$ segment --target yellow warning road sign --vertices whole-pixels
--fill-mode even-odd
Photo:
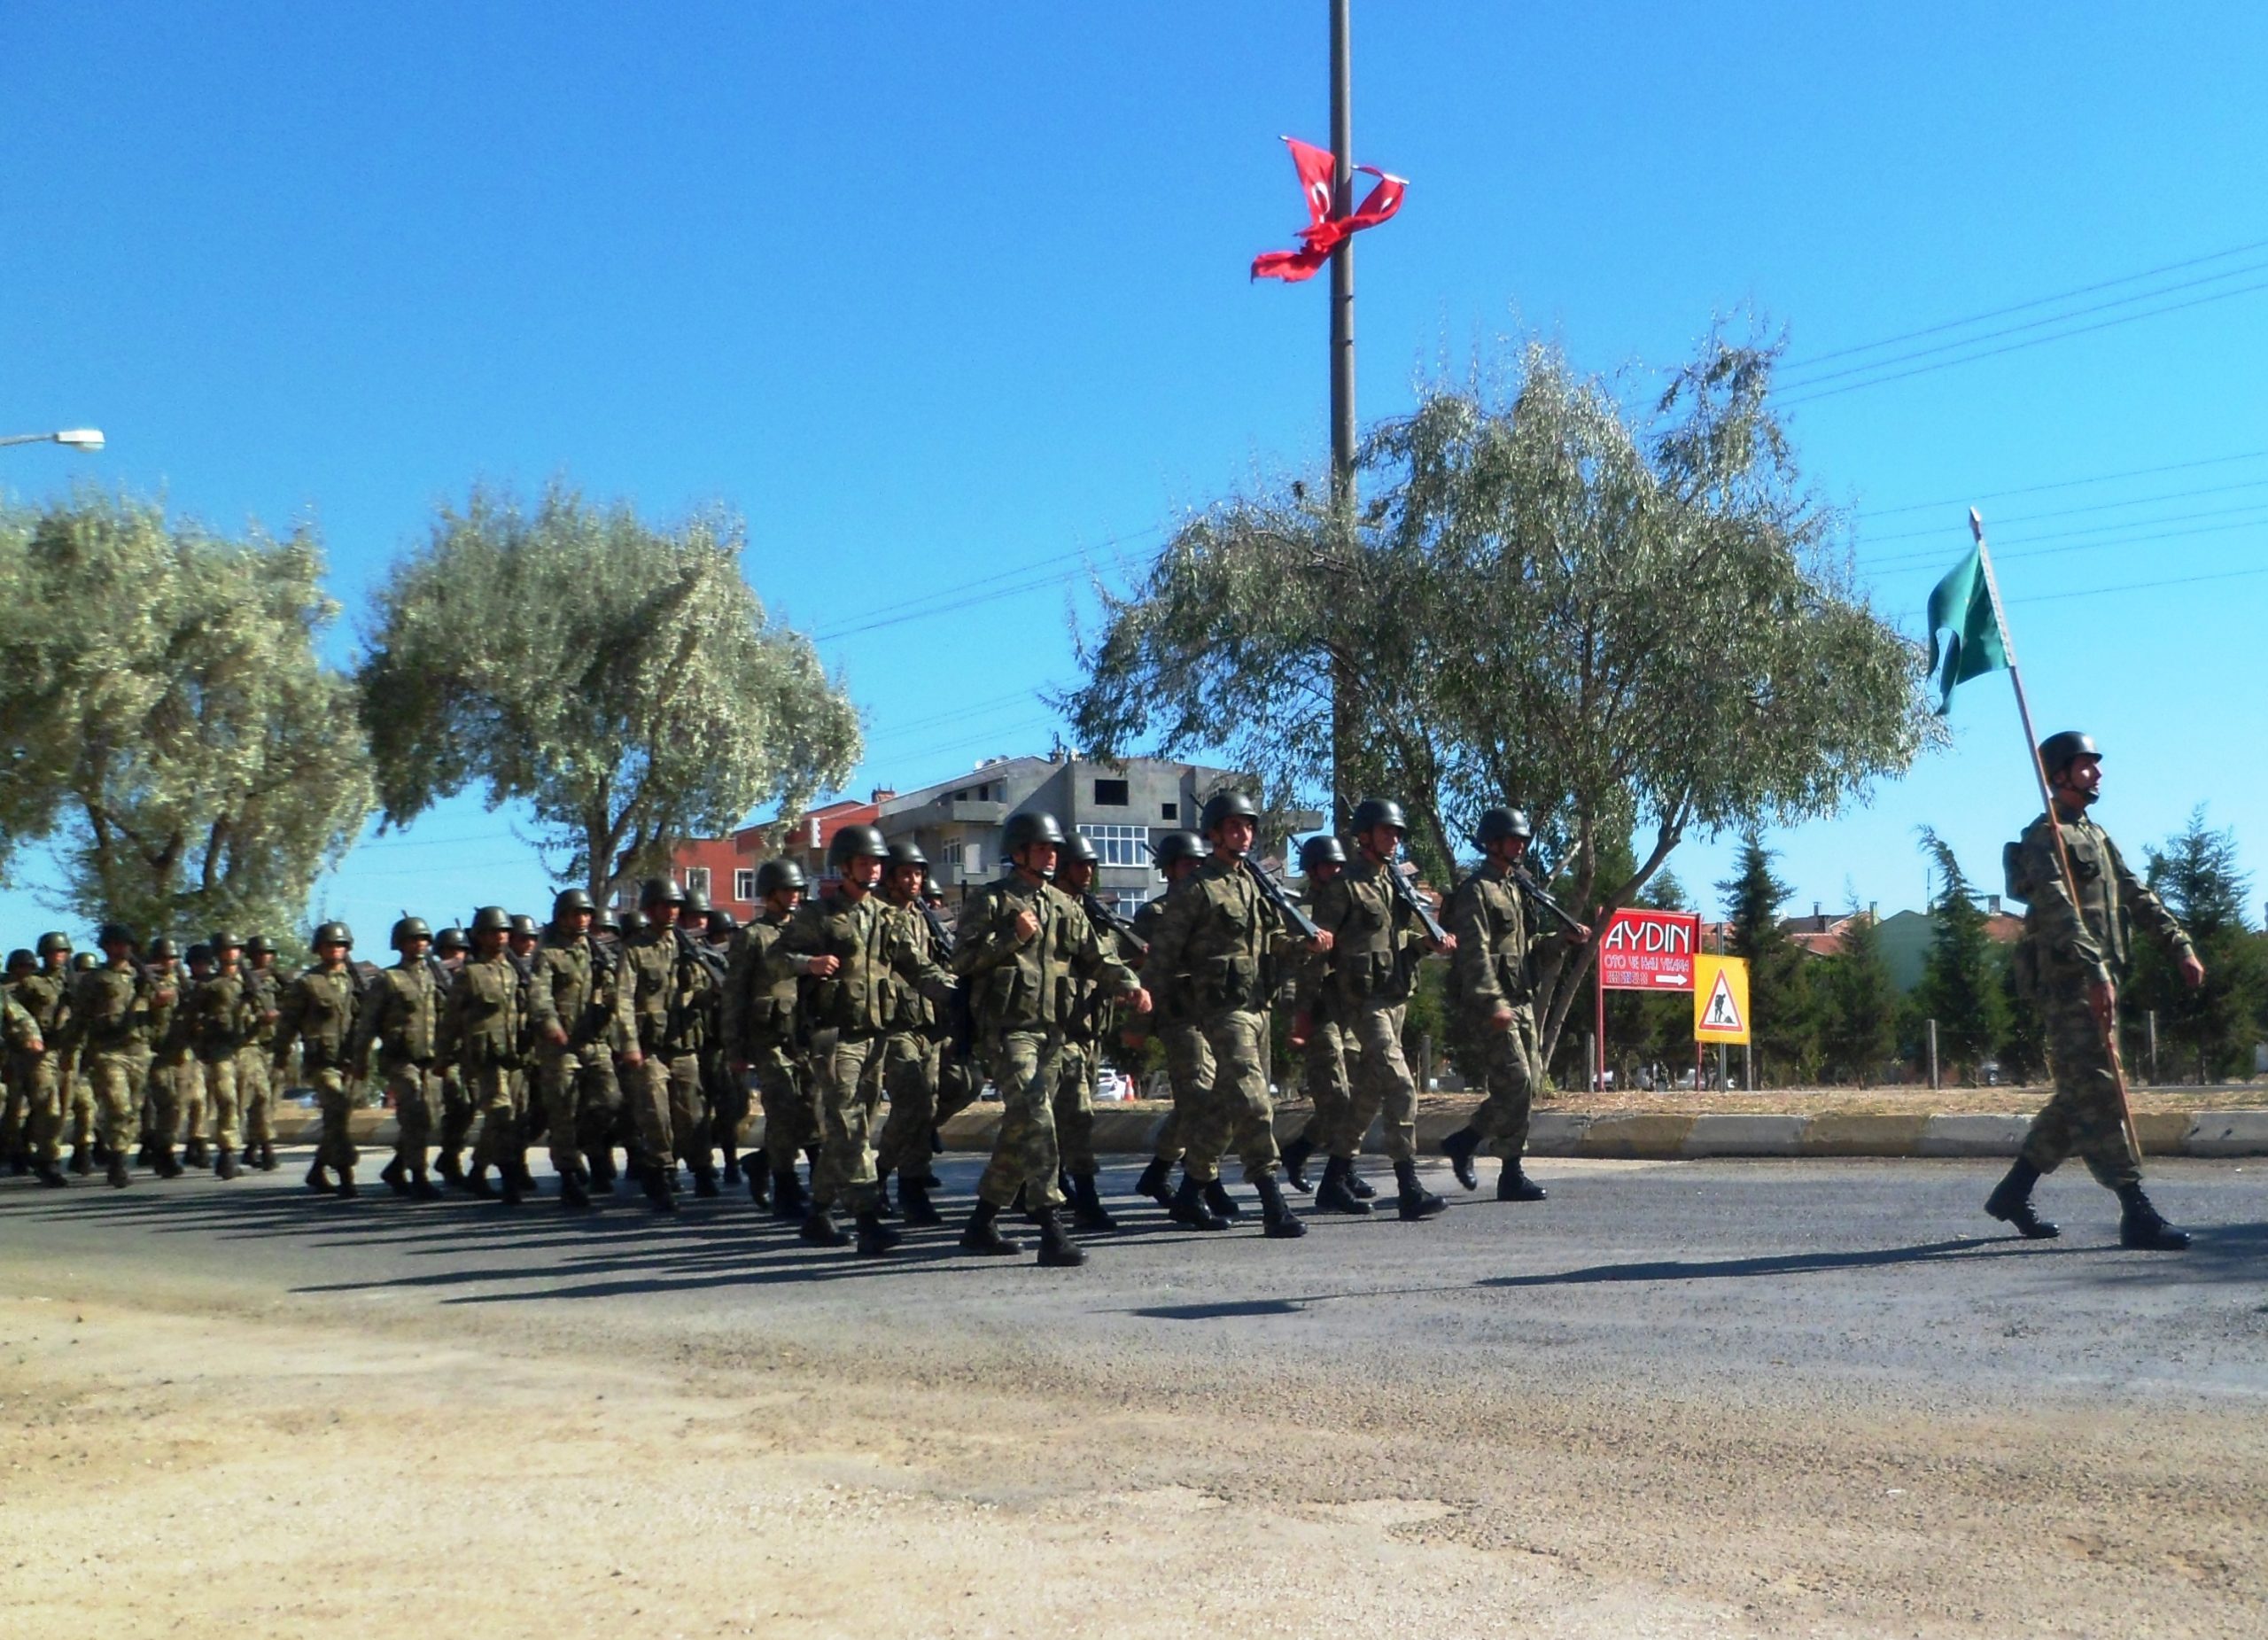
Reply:
[[[1695,1037],[1700,1043],[1747,1044],[1751,1039],[1749,1001],[1749,964],[1744,959],[1696,953],[1695,960]]]

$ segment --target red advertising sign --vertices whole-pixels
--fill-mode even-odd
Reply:
[[[1602,940],[1599,955],[1599,983],[1609,989],[1692,991],[1695,984],[1694,956],[1698,938],[1699,918],[1695,913],[1635,909],[1617,911]]]

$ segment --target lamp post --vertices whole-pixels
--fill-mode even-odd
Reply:
[[[82,428],[48,432],[10,435],[0,435],[0,446],[50,442],[88,452],[98,451],[105,447],[105,436],[98,429]]]

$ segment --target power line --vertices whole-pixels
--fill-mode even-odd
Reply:
[[[1945,507],[1966,507],[1976,502],[2117,481],[2171,472],[2268,458],[2268,449],[2055,481],[1992,492],[1985,492],[1884,508],[1865,508],[1858,510],[1860,517],[1884,517]]]
[[[2268,502],[2257,502],[2241,507],[2206,510],[2158,519],[2131,519],[2047,533],[2000,538],[2006,545],[2032,548],[2047,542],[2074,541],[2110,532],[2116,540],[2089,545],[2136,544],[2249,527],[2260,521],[2256,516],[2268,510]],[[1946,548],[1925,552],[1908,552],[1869,564],[1861,559],[1860,567],[1876,571],[1936,561]],[[2198,529],[2163,530],[2163,525],[2190,523],[2202,519],[2231,517],[2251,514],[2238,523],[2218,525]],[[1967,529],[1951,525],[1943,533],[1950,540],[1957,530],[1963,543],[1968,540]],[[2139,531],[2142,533],[2117,535],[2120,531]]]
[[[1992,521],[1998,526],[2115,510],[2268,486],[2268,478],[2225,485],[2202,486],[2125,500],[2098,502],[2028,514],[2006,515]],[[1943,526],[1930,526],[1869,537],[1870,544],[1876,545],[1900,540],[1934,536],[1943,533]],[[1958,503],[1947,503],[1948,509]]]
[[[944,614],[1068,581],[1071,578],[1060,567],[1087,560],[1088,549],[1081,548],[1040,559],[973,581],[959,582],[941,603],[937,594],[925,595],[862,610],[844,623],[813,633],[813,641],[829,641]],[[1115,538],[1113,545],[1159,533],[1169,526],[1160,524]]]
[[[2057,593],[2034,595],[2006,600],[2010,604],[2062,601],[2256,577],[2268,574],[2268,564],[2242,570],[2149,580],[2116,586]]]
[[[1875,341],[1801,358],[1790,368],[1801,370],[1829,361],[1880,349],[1998,318],[2195,267],[2268,248],[2268,239],[2234,247],[2081,287],[1953,320],[1946,321]]]

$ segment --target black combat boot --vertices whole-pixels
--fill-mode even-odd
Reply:
[[[37,1184],[41,1186],[50,1188],[67,1187],[70,1180],[54,1162],[42,1160],[35,1162],[34,1170]]]
[[[1169,1183],[1172,1162],[1163,1158],[1153,1158],[1138,1178],[1135,1189],[1137,1194],[1147,1196],[1170,1209],[1176,1202],[1176,1193]]]
[[[279,1165],[272,1141],[263,1140],[260,1146],[259,1168],[264,1171],[276,1171]]]
[[[1057,1209],[1043,1209],[1038,1216],[1039,1237],[1038,1264],[1048,1267],[1076,1267],[1085,1263],[1087,1255],[1062,1227]]]
[[[1074,1224],[1080,1229],[1102,1232],[1115,1232],[1118,1227],[1115,1221],[1108,1213],[1099,1197],[1096,1176],[1091,1173],[1071,1175],[1070,1200]]]
[[[794,1170],[791,1161],[789,1169],[773,1175],[771,1216],[784,1222],[799,1222],[807,1215],[809,1200],[798,1173]]]
[[[435,1169],[443,1180],[449,1184],[462,1185],[465,1184],[466,1178],[458,1153],[453,1150],[443,1150],[440,1154]]]
[[[564,1210],[586,1210],[592,1209],[593,1201],[579,1177],[571,1173],[562,1178],[560,1183],[560,1202]]]
[[[874,1209],[867,1209],[856,1216],[856,1253],[860,1257],[876,1257],[885,1255],[899,1245],[902,1240],[900,1232],[887,1226]]]
[[[1354,1170],[1353,1163],[1350,1159],[1348,1180],[1348,1187],[1353,1195],[1366,1201],[1372,1201],[1377,1193],[1375,1187],[1357,1171]]]
[[[353,1165],[343,1165],[337,1168],[338,1179],[337,1194],[342,1199],[355,1199],[359,1194]]]
[[[22,1177],[32,1170],[32,1160],[27,1151],[18,1147],[10,1153],[8,1160],[9,1170],[12,1176]]]
[[[152,1170],[160,1179],[176,1179],[182,1177],[183,1170],[170,1144],[155,1146],[153,1151]]]
[[[695,1193],[703,1199],[716,1199],[721,1194],[718,1173],[714,1166],[705,1164],[694,1169]]]
[[[1439,1146],[1440,1152],[1451,1162],[1454,1175],[1460,1187],[1467,1191],[1477,1190],[1478,1180],[1473,1161],[1480,1143],[1480,1135],[1469,1125],[1445,1137]]]
[[[1353,1164],[1350,1159],[1332,1157],[1327,1162],[1324,1176],[1316,1193],[1315,1205],[1318,1209],[1352,1216],[1367,1216],[1372,1211],[1370,1203],[1357,1197],[1352,1191]]]
[[[530,1170],[524,1153],[512,1157],[509,1163],[511,1182],[523,1196],[534,1196],[540,1193]],[[505,1165],[500,1165],[500,1173],[505,1170]]]
[[[183,1145],[180,1157],[183,1166],[191,1168],[201,1168],[209,1164],[205,1140],[193,1137]]]
[[[2184,1250],[2191,1245],[2190,1233],[2167,1223],[2150,1202],[2139,1183],[2121,1186],[2117,1193],[2123,1209],[2119,1240],[2123,1247],[2140,1250],[2170,1251]]]
[[[617,1172],[611,1146],[584,1151],[584,1163],[588,1178],[588,1188],[594,1194],[613,1194],[617,1187]]]
[[[1500,1201],[1531,1202],[1545,1200],[1548,1194],[1546,1188],[1526,1177],[1520,1160],[1516,1157],[1504,1161],[1498,1180],[1496,1200]]]
[[[722,1150],[723,1161],[719,1177],[720,1186],[729,1188],[742,1183],[740,1156],[735,1147],[728,1143]]]
[[[2008,1224],[2024,1239],[2052,1239],[2060,1235],[2059,1226],[2039,1216],[2031,1201],[2031,1193],[2040,1175],[2036,1168],[2020,1157],[1989,1196],[1984,1205],[1987,1215]]]
[[[656,1212],[663,1214],[675,1214],[678,1210],[678,1204],[668,1175],[657,1168],[641,1166],[638,1170],[641,1189]]]
[[[444,1192],[431,1180],[426,1166],[414,1163],[411,1169],[411,1194],[416,1200],[431,1201],[442,1199]]]
[[[333,1193],[334,1187],[328,1177],[325,1164],[318,1160],[312,1164],[305,1180],[307,1189],[320,1193]]]
[[[889,1185],[889,1175],[885,1172],[878,1175],[877,1181],[875,1212],[885,1220],[900,1217],[899,1208],[892,1201]]]
[[[1394,1163],[1397,1186],[1397,1216],[1405,1222],[1429,1218],[1443,1211],[1447,1204],[1444,1199],[1427,1191],[1420,1182],[1414,1161],[1400,1161]]]
[[[999,1209],[980,1198],[959,1240],[961,1249],[990,1256],[1014,1256],[1021,1254],[1022,1243],[1001,1234],[996,1222]]]
[[[1295,1215],[1282,1195],[1279,1183],[1271,1174],[1254,1182],[1261,1201],[1265,1235],[1270,1239],[1294,1239],[1306,1235],[1308,1226]]]
[[[1226,1230],[1228,1222],[1214,1213],[1206,1201],[1203,1185],[1184,1175],[1180,1185],[1169,1200],[1169,1217],[1173,1223],[1194,1230],[1210,1232]]]
[[[526,1195],[522,1185],[522,1176],[524,1171],[524,1165],[514,1166],[508,1163],[499,1165],[499,1198],[503,1205],[515,1208],[523,1204]]]
[[[760,1210],[768,1209],[771,1204],[771,1175],[762,1161],[762,1153],[751,1153],[743,1166],[744,1178],[752,1204]]]
[[[213,1170],[217,1179],[229,1180],[237,1177],[238,1170],[236,1154],[233,1150],[224,1146],[218,1150]]]
[[[461,1181],[470,1194],[481,1199],[493,1199],[497,1193],[488,1178],[488,1163],[476,1161],[470,1173],[464,1175]]]
[[[1306,1176],[1306,1166],[1315,1151],[1316,1146],[1303,1134],[1282,1147],[1281,1158],[1286,1181],[1293,1189],[1301,1193],[1309,1193],[1314,1187]]]
[[[1203,1193],[1206,1204],[1217,1216],[1232,1222],[1241,1218],[1241,1208],[1222,1180],[1217,1178],[1203,1185]]]
[[[73,1174],[84,1177],[91,1173],[94,1164],[89,1147],[82,1146],[75,1146],[73,1150],[68,1164],[69,1170]]]
[[[900,1207],[905,1221],[909,1225],[928,1226],[943,1224],[942,1216],[929,1197],[927,1187],[918,1180],[909,1178],[901,1178],[899,1191]]]
[[[810,1209],[798,1232],[802,1240],[817,1246],[837,1247],[850,1244],[852,1237],[835,1224],[827,1206],[814,1204]]]
[[[398,1152],[381,1170],[380,1180],[398,1197],[407,1198],[409,1194],[409,1187],[405,1173],[405,1162]]]
[[[125,1187],[129,1184],[130,1178],[126,1160],[122,1154],[113,1152],[110,1157],[106,1171],[107,1183],[113,1187]]]

